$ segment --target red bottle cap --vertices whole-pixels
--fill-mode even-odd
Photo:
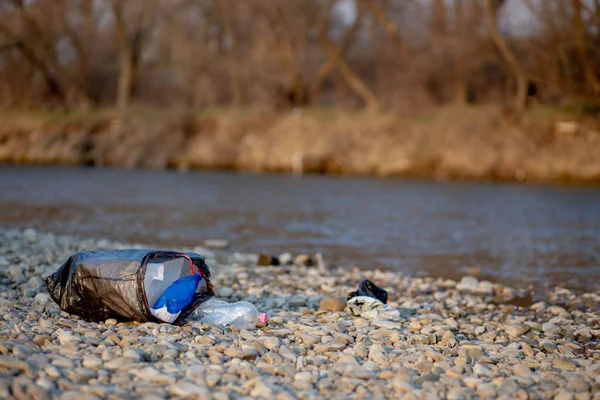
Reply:
[[[265,313],[260,313],[259,318],[259,323],[264,324],[266,325],[269,319],[268,315]]]

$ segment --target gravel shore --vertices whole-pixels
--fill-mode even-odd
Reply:
[[[33,230],[0,230],[0,398],[120,399],[181,397],[217,400],[251,398],[280,399],[328,399],[439,398],[600,399],[600,294],[594,293],[579,294],[559,287],[535,297],[537,301],[522,308],[510,303],[518,293],[513,289],[468,277],[459,282],[433,278],[409,278],[397,273],[340,268],[331,269],[297,266],[256,267],[256,255],[230,254],[224,260],[205,248],[190,249],[208,257],[218,297],[229,301],[248,300],[271,316],[268,327],[244,330],[189,321],[182,326],[148,323],[87,322],[61,311],[47,293],[43,279],[78,250],[133,247],[104,240],[83,240],[40,233]],[[347,312],[319,310],[320,301],[330,296],[344,298],[365,277],[388,290],[390,306],[400,309],[401,321],[362,319]]]

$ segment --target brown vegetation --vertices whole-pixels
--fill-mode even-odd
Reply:
[[[127,133],[122,131],[117,110],[78,115],[37,115],[16,113],[6,117],[9,122],[0,132],[0,162],[23,163],[54,163],[153,168],[173,167],[182,170],[194,168],[276,172],[289,172],[301,168],[307,172],[388,176],[432,177],[438,179],[486,179],[523,181],[600,182],[600,124],[594,119],[573,120],[570,113],[562,114],[542,107],[515,118],[496,106],[478,107],[455,106],[432,112],[404,116],[387,112],[366,112],[354,113],[323,109],[309,109],[285,113],[220,110],[207,111],[197,115],[159,110],[134,108]]]
[[[600,2],[593,0],[451,0],[242,0],[1,0],[0,13],[0,106],[16,108],[60,107],[72,109],[118,104],[120,109],[130,102],[198,108],[221,106],[259,105],[273,109],[321,105],[394,109],[409,109],[457,102],[510,104],[524,108],[529,95],[536,95],[539,102],[550,103],[576,96],[598,105],[600,54]]]
[[[288,170],[292,158],[310,170],[330,172],[482,177],[578,177],[584,180],[599,176],[592,152],[598,141],[596,121],[600,105],[600,1],[591,0],[129,0],[0,0],[0,149],[3,161],[64,161],[114,165],[228,167],[257,170]],[[576,123],[575,136],[554,135],[562,123]],[[53,118],[38,118],[41,109]]]

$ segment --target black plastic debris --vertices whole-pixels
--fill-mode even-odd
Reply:
[[[388,295],[387,291],[379,287],[369,280],[363,280],[359,285],[357,291],[350,292],[347,297],[347,300],[360,296],[365,296],[373,298],[380,300],[383,304],[387,304]]]
[[[73,255],[53,274],[46,279],[47,288],[52,298],[62,310],[79,316],[85,320],[97,322],[112,318],[122,321],[133,320],[143,322],[162,322],[149,311],[163,291],[179,278],[199,273],[202,277],[197,287],[190,305],[182,311],[173,323],[180,323],[201,304],[214,296],[214,292],[210,279],[210,271],[203,257],[195,253],[187,253],[141,249],[129,250],[109,250],[80,252]]]

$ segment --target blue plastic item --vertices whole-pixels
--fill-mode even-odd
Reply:
[[[203,276],[197,273],[192,275],[183,277],[178,279],[165,290],[154,304],[151,311],[153,315],[166,322],[172,323],[176,320],[182,310],[189,306],[192,302],[198,285]]]

